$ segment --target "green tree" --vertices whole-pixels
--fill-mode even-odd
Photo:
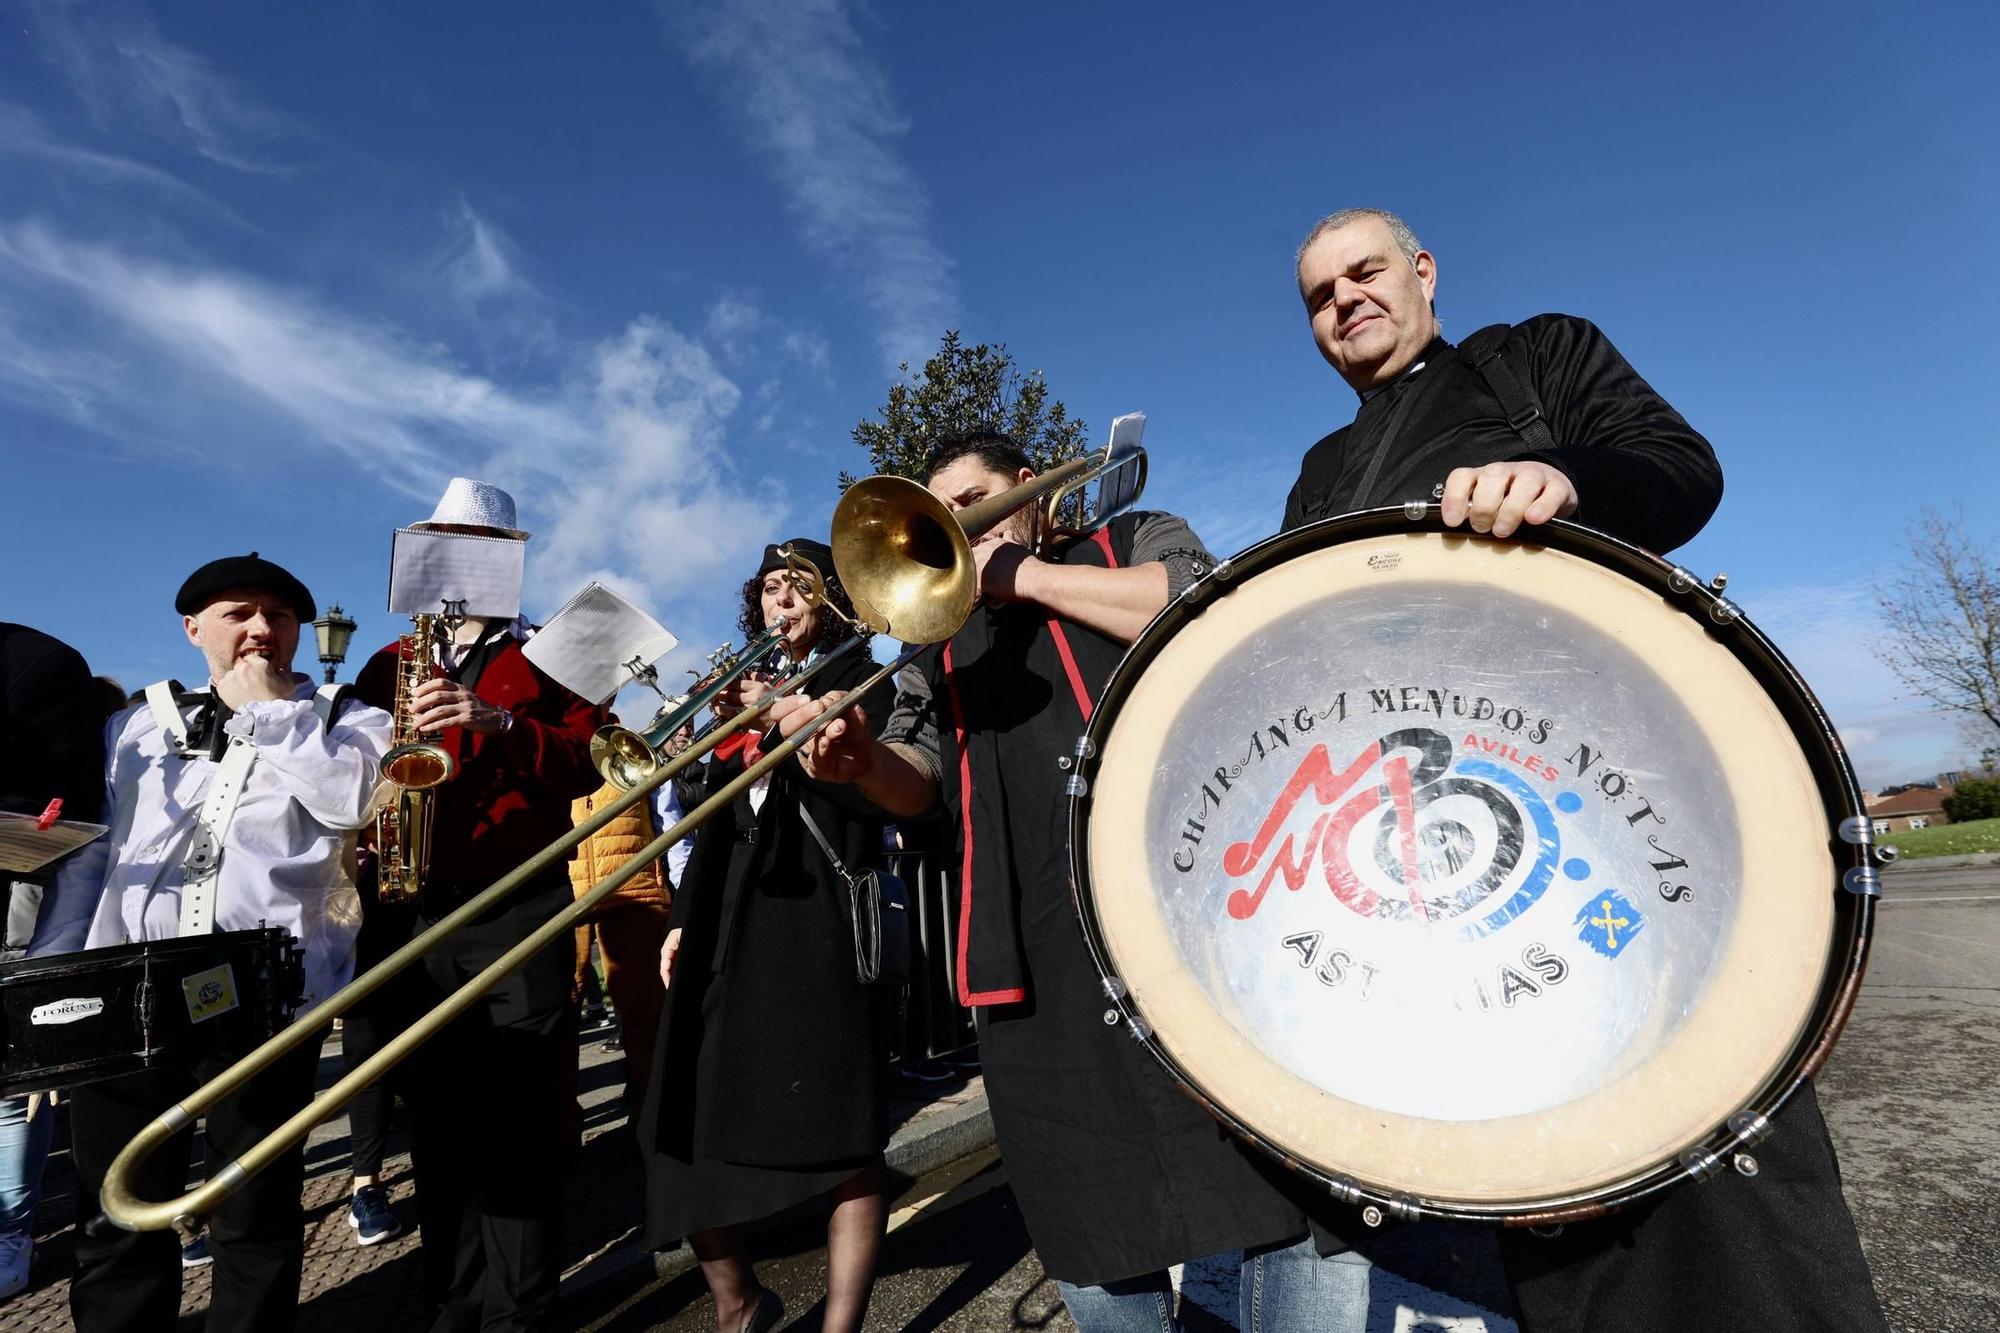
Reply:
[[[1945,798],[1942,803],[1946,815],[1956,824],[1973,820],[2000,817],[2000,780],[1988,778],[1973,778],[1960,783],[1952,795]]]
[[[1087,427],[1081,419],[1071,417],[1061,400],[1051,400],[1040,371],[1020,371],[1004,344],[964,346],[956,329],[944,334],[939,349],[913,378],[906,362],[877,415],[863,420],[851,431],[854,441],[869,453],[872,473],[888,473],[924,482],[926,461],[939,442],[952,435],[977,430],[1001,431],[1020,443],[1039,472],[1080,455],[1086,449]],[[838,482],[843,491],[858,478],[843,471]]]

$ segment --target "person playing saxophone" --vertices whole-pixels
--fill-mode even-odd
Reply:
[[[414,1113],[417,1211],[422,1234],[423,1290],[435,1331],[552,1328],[561,1260],[559,1236],[565,1117],[575,1056],[570,1022],[571,944],[565,936],[491,988],[480,1003],[419,1048],[409,1063],[407,1093]],[[430,790],[429,851],[417,900],[414,930],[425,930],[571,828],[571,802],[596,791],[601,781],[590,757],[590,741],[606,714],[539,671],[524,655],[525,623],[472,617],[460,620],[442,651],[438,674],[410,692],[417,732],[455,755],[456,774]],[[565,865],[560,864],[428,952],[409,1001],[421,1013],[462,985],[573,900]],[[525,542],[510,494],[486,482],[455,478],[422,529]],[[356,687],[371,704],[393,706],[404,646],[401,640],[377,652],[361,671]]]

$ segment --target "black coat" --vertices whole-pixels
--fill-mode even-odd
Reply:
[[[1594,324],[1572,316],[1544,314],[1507,330],[1499,350],[1514,378],[1532,389],[1553,438],[1554,449],[1535,450],[1515,431],[1486,380],[1461,349],[1437,338],[1422,355],[1423,370],[1399,380],[1363,402],[1352,424],[1328,434],[1309,449],[1285,506],[1284,529],[1329,516],[1411,500],[1428,501],[1452,469],[1520,459],[1545,461],[1570,477],[1580,500],[1574,519],[1654,551],[1665,552],[1692,539],[1715,511],[1722,493],[1722,473],[1710,444],[1636,372]]]
[[[793,1168],[860,1159],[881,1151],[886,1139],[879,1086],[885,1063],[874,990],[857,979],[848,890],[800,821],[805,809],[851,870],[879,864],[884,816],[848,786],[813,782],[792,759],[774,771],[767,797],[754,814],[746,793],[702,827],[672,906],[670,925],[684,932],[660,1027],[660,1045],[642,1142],[685,1162],[705,1158],[746,1165]],[[815,692],[853,687],[876,666],[858,651],[828,668],[812,687]],[[715,791],[743,770],[740,755],[711,765],[706,782]],[[876,727],[887,718],[890,692],[886,685],[863,704]]]

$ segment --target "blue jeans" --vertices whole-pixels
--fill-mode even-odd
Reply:
[[[0,1098],[0,1235],[28,1233],[39,1196],[44,1163],[50,1149],[56,1112],[44,1096],[32,1122],[27,1116],[28,1096]]]
[[[1241,1333],[1365,1333],[1369,1308],[1369,1260],[1353,1250],[1321,1258],[1309,1237],[1295,1244],[1245,1255],[1241,1260],[1238,1300]],[[1079,1333],[1181,1333],[1174,1315],[1174,1294],[1166,1271],[1098,1286],[1082,1287],[1059,1281],[1059,1289]]]

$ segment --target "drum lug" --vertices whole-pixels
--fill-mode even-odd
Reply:
[[[1101,979],[1104,995],[1115,1002],[1123,1000],[1128,993],[1128,989],[1121,979],[1113,976],[1106,976]]]
[[[1188,586],[1182,593],[1180,599],[1192,606],[1198,606],[1209,599],[1216,589],[1228,582],[1233,575],[1232,560],[1225,558],[1216,564],[1204,575]]]
[[[1070,775],[1065,785],[1065,794],[1072,798],[1080,798],[1089,795],[1089,783],[1082,775],[1082,770],[1086,762],[1095,756],[1096,749],[1093,741],[1086,735],[1077,738],[1072,755],[1059,756],[1056,761],[1058,769]]]
[[[1150,1025],[1142,1018],[1136,1015],[1130,1015],[1127,1020],[1127,1030],[1133,1039],[1142,1043],[1150,1039],[1152,1032]]]
[[[1761,1113],[1747,1110],[1731,1116],[1727,1122],[1729,1130],[1735,1137],[1740,1147],[1747,1148],[1760,1143],[1770,1136],[1773,1129],[1768,1117]]]
[[[1872,839],[1872,820],[1861,814],[1843,819],[1838,827],[1838,835],[1842,842],[1852,845],[1868,845]]]
[[[1370,1204],[1362,1209],[1361,1218],[1365,1225],[1371,1228],[1380,1228],[1386,1219],[1382,1209],[1378,1205]]]
[[[1842,885],[1848,892],[1867,897],[1880,897],[1881,891],[1880,873],[1872,866],[1857,866],[1847,870],[1843,876]]]
[[[1729,576],[1724,572],[1718,572],[1709,582],[1709,590],[1719,595],[1725,590],[1729,582]]]
[[[1671,590],[1678,594],[1684,594],[1698,585],[1700,580],[1693,572],[1681,566],[1676,565],[1671,568],[1668,581]]]
[[[1900,856],[1899,848],[1892,844],[1882,844],[1874,847],[1872,851],[1873,857],[1878,866],[1886,867],[1894,863]]]
[[[1335,1175],[1327,1180],[1328,1189],[1335,1199],[1350,1205],[1360,1205],[1363,1197],[1360,1187],[1347,1177]]]
[[[1718,596],[1709,606],[1708,615],[1712,622],[1719,626],[1726,626],[1734,623],[1742,618],[1743,613],[1740,607],[1729,599]]]
[[[1747,1178],[1753,1178],[1758,1174],[1759,1166],[1755,1157],[1746,1152],[1736,1152],[1732,1159],[1732,1165],[1739,1174]]]
[[[1719,1174],[1723,1168],[1723,1163],[1717,1154],[1699,1149],[1691,1149],[1682,1154],[1680,1161],[1683,1169],[1688,1176],[1699,1182],[1706,1182]]]
[[[1429,504],[1423,501],[1412,500],[1407,502],[1403,506],[1403,515],[1409,522],[1421,522],[1427,515],[1430,508]]]

